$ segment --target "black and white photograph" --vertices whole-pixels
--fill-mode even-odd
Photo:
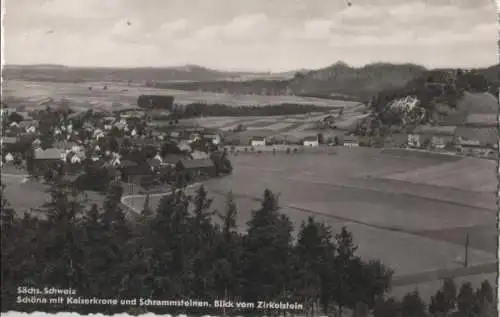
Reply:
[[[318,317],[498,317],[498,195],[500,54],[499,49],[499,9],[493,0],[5,0],[2,4],[1,166],[1,311],[10,317],[18,313],[47,314],[65,313],[133,316]]]

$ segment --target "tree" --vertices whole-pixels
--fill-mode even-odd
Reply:
[[[163,158],[169,154],[181,154],[183,153],[181,149],[175,143],[171,141],[167,141],[162,145],[160,153]]]
[[[13,122],[18,123],[24,120],[24,117],[18,113],[16,112],[12,112],[9,116],[8,118],[9,122]]]
[[[270,190],[266,189],[264,195],[261,206],[258,210],[252,212],[252,217],[248,224],[248,229],[244,244],[245,248],[245,268],[244,272],[245,284],[245,298],[249,299],[261,298],[271,300],[282,294],[285,287],[289,280],[289,256],[291,251],[292,227],[290,220],[286,216],[278,214],[278,199]]]
[[[234,199],[234,195],[230,190],[226,197],[226,202],[225,209],[224,213],[218,213],[218,217],[222,222],[222,231],[223,237],[225,242],[229,242],[236,229],[236,221],[238,212],[236,204]]]
[[[497,316],[496,309],[496,302],[494,298],[494,292],[488,280],[484,280],[481,284],[480,288],[476,290],[474,301],[475,301],[474,306],[474,314],[478,316],[484,317],[488,317]]]
[[[241,237],[236,231],[237,206],[236,206],[232,192],[229,192],[226,197],[226,202],[224,212],[219,212],[218,216],[222,223],[218,240],[217,245],[216,257],[214,263],[214,283],[217,295],[221,298],[225,298],[229,294],[235,295],[239,293],[240,288],[242,281],[241,266],[242,250]]]
[[[457,288],[453,280],[449,278],[446,278],[443,282],[442,288],[444,304],[444,311],[442,312],[449,312],[454,310],[456,305],[457,289]]]
[[[367,304],[370,308],[374,306],[376,302],[386,294],[390,290],[392,277],[394,272],[379,261],[372,260],[366,263],[364,261],[361,265],[361,272],[354,277],[354,288],[357,289],[356,296],[360,300]]]
[[[399,317],[400,315],[401,303],[397,300],[392,297],[391,297],[387,299],[381,299],[377,300],[373,310],[373,316],[376,317]]]
[[[5,187],[2,183],[1,188],[0,196],[1,202],[1,211],[0,209],[1,214],[0,221],[1,227],[3,232],[7,233],[12,226],[14,225],[15,215],[15,211],[5,197],[4,193]]]
[[[425,304],[421,298],[418,291],[416,290],[406,294],[403,298],[401,305],[401,309],[402,317],[423,317],[427,316],[425,309],[426,309]]]
[[[80,193],[74,188],[56,180],[56,181],[48,191],[51,197],[51,201],[42,206],[41,211],[46,215],[47,220],[43,229],[45,236],[45,241],[43,249],[47,262],[43,272],[43,277],[45,285],[57,285],[61,287],[71,288],[79,284],[84,290],[88,282],[88,277],[85,273],[84,251],[80,242],[82,238],[78,225],[78,220],[82,215],[84,210],[82,205],[83,201]]]
[[[209,296],[209,288],[211,284],[211,280],[210,267],[207,262],[212,258],[215,245],[215,229],[212,223],[212,217],[215,213],[210,209],[213,199],[208,198],[207,192],[203,185],[197,189],[196,194],[192,200],[193,207],[193,216],[190,220],[191,235],[191,259],[193,262],[194,285],[196,290],[194,295],[198,297],[205,297]]]
[[[296,279],[297,283],[296,288],[300,292],[303,302],[306,306],[306,311],[314,313],[314,304],[321,299],[323,307],[324,313],[327,314],[329,299],[329,294],[325,283],[321,283],[322,280],[329,279],[326,275],[331,258],[331,254],[335,252],[331,234],[329,228],[315,221],[313,217],[309,217],[307,224],[303,221],[298,237],[297,244],[295,248],[296,258],[294,261],[297,266],[296,270],[297,274]]]
[[[493,289],[488,281],[489,280],[484,280],[481,284],[480,288],[478,289],[476,293],[476,297],[480,300],[482,300],[486,301],[490,303],[494,303],[495,302]]]
[[[445,297],[444,293],[442,289],[441,289],[437,291],[435,295],[431,297],[431,301],[429,307],[429,312],[434,316],[439,316],[444,315],[449,311],[446,304]]]
[[[318,133],[317,135],[317,139],[319,144],[323,144],[324,142],[324,137],[322,133]]]
[[[336,255],[333,262],[334,276],[332,286],[332,294],[334,302],[336,302],[339,313],[341,316],[344,307],[348,306],[352,307],[356,304],[356,300],[354,296],[356,292],[354,278],[360,273],[362,264],[359,258],[355,256],[355,251],[357,250],[357,246],[353,242],[353,236],[344,225],[339,233],[335,237],[336,243]]]
[[[462,283],[458,296],[457,301],[458,310],[461,315],[466,316],[472,316],[474,311],[474,291],[470,283],[468,282],[464,282],[466,283]]]
[[[144,203],[143,210],[142,208],[141,215],[144,217],[150,217],[153,213],[153,212],[150,206],[150,195],[151,194],[147,193]]]

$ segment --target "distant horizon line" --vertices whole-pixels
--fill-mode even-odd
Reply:
[[[344,65],[350,68],[357,69],[373,65],[383,65],[383,64],[396,66],[411,65],[424,68],[428,70],[449,69],[457,68],[464,69],[482,69],[492,67],[500,64],[500,63],[492,64],[488,66],[476,67],[472,66],[466,67],[447,66],[433,67],[429,67],[421,64],[410,62],[398,62],[398,63],[382,61],[378,61],[364,64],[360,66],[354,66],[342,61],[338,61],[325,66],[314,68],[297,68],[278,71],[252,69],[220,68],[215,68],[194,64],[188,63],[181,65],[159,66],[83,66],[59,64],[45,63],[19,64],[3,64],[1,68],[8,67],[47,67],[91,69],[122,69],[126,70],[141,69],[166,69],[173,68],[194,67],[221,72],[232,72],[270,74],[276,74],[292,72],[317,70],[326,68],[337,65]]]

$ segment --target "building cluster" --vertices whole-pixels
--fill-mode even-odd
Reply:
[[[178,180],[181,175],[183,182],[191,182],[204,177],[213,177],[225,171],[224,154],[220,149],[222,138],[219,133],[200,129],[171,129],[171,131],[161,131],[150,125],[150,119],[145,112],[135,112],[99,113],[91,111],[74,113],[62,115],[56,111],[48,109],[31,113],[20,113],[11,110],[2,112],[3,133],[2,138],[2,165],[25,166],[34,177],[51,178],[55,172],[70,176],[74,179],[96,170],[103,171],[113,179],[134,183],[143,187],[160,185]]]

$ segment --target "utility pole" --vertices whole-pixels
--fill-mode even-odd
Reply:
[[[226,302],[227,298],[227,286],[225,286],[224,293],[224,299]],[[223,309],[223,316],[226,317],[226,309],[224,304]]]
[[[468,265],[468,259],[469,253],[468,255],[469,251],[468,253],[469,245],[469,233],[466,233],[465,248],[464,266],[465,267],[469,266]]]

